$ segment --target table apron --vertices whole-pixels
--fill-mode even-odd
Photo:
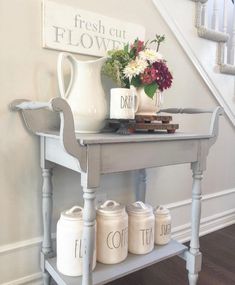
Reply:
[[[200,147],[199,140],[187,140],[183,141],[164,141],[152,142],[132,143],[130,144],[126,143],[101,145],[101,174],[116,172],[147,168],[170,165],[188,163],[192,162],[197,161],[199,151]]]

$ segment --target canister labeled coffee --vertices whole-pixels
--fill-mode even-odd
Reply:
[[[153,212],[153,208],[151,206],[140,201],[131,204],[127,206],[128,218],[128,248],[129,252],[136,254],[145,254],[152,251],[154,247],[154,225],[155,221]]]
[[[82,275],[82,266],[83,248],[82,243],[83,221],[83,207],[75,206],[69,210],[62,212],[59,220],[57,224],[57,268],[62,274],[70,276],[78,276]],[[94,250],[93,259],[93,269],[95,268],[96,262],[96,250]]]
[[[107,264],[113,264],[118,263],[122,261],[127,257],[128,251],[128,217],[124,206],[112,200],[108,200],[103,204],[98,207],[97,212],[97,260],[102,263]]]

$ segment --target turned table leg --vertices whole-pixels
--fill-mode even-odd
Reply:
[[[43,232],[42,253],[42,260],[41,264],[43,273],[43,284],[45,285],[49,285],[50,283],[50,276],[46,270],[45,269],[45,256],[46,256],[52,253],[52,249],[51,230],[52,208],[52,169],[48,169],[44,168],[42,170],[43,181],[42,194],[42,204],[43,226]]]
[[[145,202],[146,194],[146,169],[141,169],[136,171],[136,187],[135,191],[136,197],[136,201],[140,201]]]
[[[95,236],[96,213],[95,204],[96,192],[96,188],[89,188],[83,185],[84,210],[83,215],[83,222],[84,220],[83,229],[83,270],[82,285],[93,285],[92,276],[93,254],[95,247],[96,239],[95,241],[96,234]]]
[[[196,285],[198,278],[198,273],[200,272],[201,268],[202,256],[199,250],[199,232],[200,228],[201,206],[201,181],[203,177],[203,172],[198,161],[192,164],[193,177],[192,198],[191,227],[191,239],[189,252],[187,254],[187,265],[189,284],[192,285]]]

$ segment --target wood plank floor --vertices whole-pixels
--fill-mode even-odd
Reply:
[[[235,225],[233,225],[223,229],[207,235],[200,238],[200,246],[203,257],[202,271],[199,276],[199,280],[198,285],[235,285]],[[112,282],[108,285],[188,285],[187,276],[187,272],[185,269],[185,262],[177,256],[129,275]]]

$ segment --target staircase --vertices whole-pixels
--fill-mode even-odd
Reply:
[[[226,74],[235,75],[235,19],[234,8],[233,4],[231,0],[210,0],[212,1],[204,0],[194,0],[196,3],[196,9],[195,25],[197,29],[199,37],[209,40],[214,41],[218,43],[218,47],[217,58],[216,62],[220,67],[220,72]]]
[[[231,122],[235,125],[235,35],[235,6],[232,0],[152,0],[155,6],[177,39],[213,94],[219,103],[224,109]]]

